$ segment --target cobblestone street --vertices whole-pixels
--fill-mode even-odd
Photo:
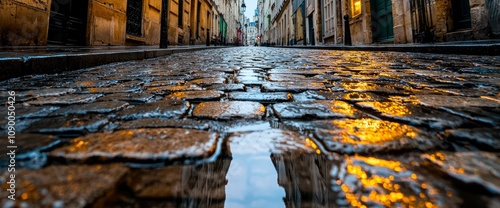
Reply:
[[[1,81],[3,107],[0,111],[4,116],[0,123],[2,153],[1,157],[3,190],[2,207],[158,207],[496,207],[500,207],[500,56],[470,56],[415,53],[342,51],[253,47],[235,47],[174,54],[159,58],[113,64],[52,75],[35,75]],[[8,136],[9,91],[15,91],[15,144],[9,143]],[[8,200],[10,174],[7,170],[12,158],[5,147],[15,146],[15,201]]]

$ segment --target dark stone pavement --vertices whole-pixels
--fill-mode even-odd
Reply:
[[[165,57],[111,64],[57,74],[24,76],[0,82],[4,107],[0,109],[1,115],[8,115],[8,91],[15,91],[16,144],[7,144],[8,116],[0,120],[1,146],[16,145],[16,202],[4,197],[0,200],[3,206],[54,207],[169,207],[173,206],[220,207],[399,207],[499,207],[500,196],[500,56],[472,56],[423,53],[341,51],[255,47],[215,49],[174,54]],[[3,191],[7,194],[9,175],[7,168],[9,157],[3,151],[1,158]]]

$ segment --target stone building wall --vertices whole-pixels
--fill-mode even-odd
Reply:
[[[50,0],[0,0],[0,46],[31,46],[46,45],[47,41],[48,29],[50,10]]]
[[[126,38],[126,20],[127,22],[126,11],[127,5],[126,1],[118,0],[92,0],[90,4],[89,21],[87,28],[89,32],[89,41],[90,45],[124,45]]]

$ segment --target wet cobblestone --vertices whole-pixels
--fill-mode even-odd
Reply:
[[[1,199],[2,207],[224,207],[494,207],[500,203],[500,84],[500,57],[346,51],[329,51],[256,47],[238,47],[176,54],[160,58],[107,65],[59,74],[26,76],[0,82],[3,102],[0,134],[7,138],[7,91],[16,90],[16,142],[18,153],[16,171],[18,183],[16,201]],[[3,190],[7,192],[9,176],[6,167],[1,174]],[[10,158],[4,154],[0,160],[6,164]],[[7,139],[0,144],[7,147]]]

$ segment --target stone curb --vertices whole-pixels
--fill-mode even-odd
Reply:
[[[132,50],[113,52],[102,52],[67,54],[43,55],[28,56],[7,58],[0,59],[0,80],[5,80],[11,78],[34,74],[48,74],[57,73],[102,65],[111,63],[135,60],[140,60],[152,58],[169,55],[176,53],[188,52],[201,50],[221,48],[223,47],[196,47],[198,48],[162,49],[152,49]]]
[[[500,56],[500,45],[420,45],[418,46],[274,46],[272,47],[285,48],[315,49],[320,50],[335,50],[358,51],[381,51],[404,52],[434,53],[441,54],[449,54],[472,55],[477,55]]]

